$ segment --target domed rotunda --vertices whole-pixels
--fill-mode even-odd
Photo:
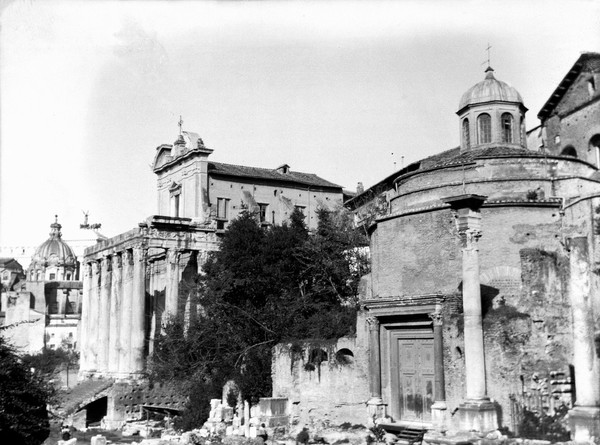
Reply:
[[[51,228],[50,237],[35,250],[29,269],[29,277],[30,281],[76,281],[78,272],[78,265],[77,258],[71,247],[67,243],[62,240],[61,226],[55,215],[55,222],[50,225]]]

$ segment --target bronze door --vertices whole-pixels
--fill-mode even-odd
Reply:
[[[405,338],[397,338],[398,356],[398,390],[400,414],[402,420],[431,421],[431,408],[434,396],[434,358],[433,339]]]

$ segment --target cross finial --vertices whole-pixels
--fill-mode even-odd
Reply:
[[[483,64],[487,63],[487,66],[490,67],[491,65],[491,60],[490,49],[493,47],[488,43],[488,44],[486,48],[487,54],[487,60],[482,63]]]
[[[182,128],[183,122],[182,117],[180,114],[180,118],[178,122],[179,129],[179,133],[181,136],[182,132]]]
[[[55,214],[55,223],[59,222],[58,221],[58,215]]]

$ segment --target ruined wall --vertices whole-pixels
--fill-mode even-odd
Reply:
[[[273,381],[273,397],[288,397],[290,419],[293,425],[339,425],[346,422],[354,424],[366,424],[367,416],[366,403],[369,398],[369,389],[367,370],[367,349],[355,338],[343,338],[336,341],[321,341],[315,342],[307,341],[277,345],[273,351],[272,377]]]

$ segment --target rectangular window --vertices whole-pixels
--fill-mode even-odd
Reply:
[[[271,222],[274,226],[275,222],[275,211],[272,211],[272,218]]]
[[[226,220],[228,219],[228,204],[229,200],[225,198],[217,198],[217,219]]]
[[[49,275],[49,279],[51,280],[55,280],[56,276],[56,274],[54,273],[50,273]]]
[[[266,222],[266,217],[268,204],[258,204],[259,206],[259,212],[260,222]]]

